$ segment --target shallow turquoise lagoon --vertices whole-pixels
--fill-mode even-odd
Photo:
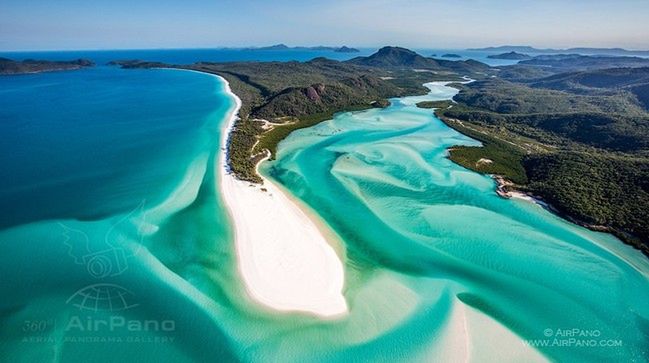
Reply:
[[[426,110],[414,106],[418,101],[451,98],[456,91],[435,82],[428,96],[397,99],[387,109],[339,114],[333,120],[294,133],[280,145],[277,161],[266,165],[263,170],[305,201],[325,219],[345,241],[348,269],[361,280],[381,269],[407,277],[406,285],[424,301],[416,309],[421,313],[440,303],[426,298],[433,289],[444,289],[450,300],[457,299],[503,324],[525,341],[551,338],[550,346],[538,348],[548,358],[568,361],[647,360],[648,297],[647,262],[641,254],[627,247],[610,235],[592,232],[567,222],[527,200],[504,200],[494,193],[495,185],[491,178],[466,170],[447,159],[447,148],[456,145],[474,145],[478,143],[450,129]],[[446,311],[431,318],[405,321],[394,341],[412,341],[418,336],[432,336],[443,329]],[[569,329],[584,334],[598,335],[596,346],[578,347],[557,346]],[[363,285],[354,281],[349,284],[347,295],[352,296]],[[601,339],[622,341],[619,347]],[[490,335],[485,330],[483,340]]]
[[[478,143],[446,127],[429,111],[414,107],[417,101],[452,97],[454,89],[431,84],[431,95],[394,100],[390,108],[338,114],[333,120],[294,133],[280,145],[277,161],[263,163],[262,170],[313,209],[339,238],[346,270],[346,296],[351,314],[338,320],[324,321],[309,316],[271,312],[250,301],[244,292],[235,265],[230,224],[217,191],[215,170],[221,129],[235,104],[219,79],[204,74],[165,70],[121,70],[102,67],[91,70],[0,78],[1,161],[0,196],[0,358],[16,362],[139,361],[143,362],[186,361],[427,361],[455,357],[463,321],[469,325],[468,348],[475,359],[494,357],[499,353],[538,352],[538,357],[566,361],[647,361],[649,301],[648,263],[645,258],[610,235],[592,232],[568,223],[527,200],[504,200],[495,195],[493,180],[458,167],[445,158],[447,146]],[[574,329],[597,335],[595,346],[529,348],[530,341],[560,338]]]

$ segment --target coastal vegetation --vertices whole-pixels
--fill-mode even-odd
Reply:
[[[482,146],[455,146],[449,149],[449,158],[458,164],[475,171],[486,174],[499,175],[504,177],[520,185],[526,184],[528,180],[522,161],[525,154],[526,150],[518,144],[511,142],[505,136],[499,136],[495,131],[474,125],[470,126],[458,120],[442,117],[441,119],[449,126],[474,139],[481,141]]]
[[[260,122],[254,122],[240,118],[235,121],[233,129],[229,136],[227,147],[228,164],[231,169],[239,179],[249,181],[255,183],[262,183],[262,179],[256,172],[255,168],[258,161],[257,158],[253,157],[250,152],[258,141],[257,135],[262,132],[262,128]]]
[[[515,83],[498,79],[485,80],[457,86],[461,91],[454,99],[453,107],[433,105],[441,119],[450,126],[482,142],[484,147],[455,147],[450,150],[450,159],[477,172],[502,175],[516,184],[505,188],[515,188],[547,201],[558,211],[577,222],[594,229],[612,232],[648,254],[649,226],[649,188],[647,171],[649,167],[649,111],[645,102],[648,81],[646,67],[579,71]]]
[[[488,65],[470,60],[457,62],[427,58],[407,49],[395,47],[385,47],[369,57],[359,57],[343,62],[322,58],[316,58],[307,62],[241,62],[219,63],[202,62],[189,65],[167,65],[156,62],[129,60],[112,62],[125,68],[147,68],[170,67],[188,69],[220,75],[228,81],[232,90],[242,101],[239,117],[229,141],[228,164],[238,178],[252,182],[261,182],[255,171],[256,162],[265,155],[266,149],[273,158],[278,143],[296,129],[309,127],[332,117],[333,113],[388,106],[388,98],[410,95],[425,94],[428,90],[421,84],[436,80],[462,81],[465,75],[480,79],[493,72]]]
[[[243,105],[239,113],[240,117],[247,122],[258,123],[255,127],[242,127],[240,132],[233,134],[230,140],[232,150],[247,150],[251,160],[243,161],[243,155],[231,156],[229,162],[234,173],[240,178],[254,182],[259,182],[253,166],[266,149],[274,157],[278,143],[295,130],[312,126],[322,121],[333,118],[333,113],[388,106],[388,98],[409,95],[423,94],[428,91],[421,84],[435,80],[447,80],[462,81],[462,75],[470,75],[481,79],[491,67],[476,61],[453,62],[432,60],[406,49],[394,47],[385,47],[369,57],[358,57],[346,62],[317,58],[306,62],[197,63],[188,68],[221,75],[229,81],[234,92],[242,99]],[[257,140],[252,142],[253,133]],[[413,66],[417,66],[418,71],[413,70]]]
[[[417,107],[427,109],[439,109],[437,108],[445,109],[453,106],[453,102],[449,100],[442,100],[440,101],[423,101],[416,104]]]
[[[501,187],[520,190],[549,202],[559,212],[590,228],[610,231],[647,252],[649,233],[646,215],[649,205],[646,171],[649,164],[649,71],[642,58],[559,55],[536,57],[517,65],[494,68],[473,60],[456,61],[428,58],[403,48],[385,46],[375,54],[342,62],[319,58],[306,62],[265,62],[201,63],[179,66],[137,61],[119,62],[125,68],[175,67],[217,74],[225,78],[243,103],[228,145],[228,163],[233,173],[240,179],[256,183],[261,181],[255,170],[256,163],[265,156],[274,157],[278,143],[295,130],[315,125],[339,112],[386,106],[389,98],[425,93],[424,83],[437,80],[462,81],[468,76],[478,81],[467,84],[453,83],[460,91],[453,101],[421,102],[418,107],[432,108],[445,123],[463,133],[482,142],[482,147],[457,146],[450,149],[449,158],[455,162],[477,172],[499,175],[514,183]]]
[[[642,250],[645,254],[649,254],[649,249],[646,243],[649,230],[649,158],[635,155],[614,154],[605,152],[581,152],[570,150],[563,150],[556,153],[544,155],[531,155],[524,159],[524,165],[530,180],[527,190],[542,197],[565,215],[572,217],[600,230],[612,232]]]
[[[28,59],[21,61],[17,61],[5,58],[0,58],[0,75],[13,75],[34,73],[55,71],[74,70],[94,66],[92,61],[85,59],[80,59],[69,61],[53,61]]]
[[[294,119],[290,122],[275,126],[267,131],[262,133],[258,143],[253,147],[253,155],[257,155],[265,150],[269,151],[271,160],[275,158],[278,143],[284,139],[292,132],[296,130],[311,127],[323,121],[332,119],[335,113],[340,112],[358,111],[374,107],[381,107],[380,103],[376,105],[368,104],[361,104],[359,105],[352,105],[346,106],[337,110],[331,110],[324,112],[312,114]]]

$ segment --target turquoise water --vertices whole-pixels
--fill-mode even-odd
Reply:
[[[435,84],[430,95],[396,100],[388,109],[339,114],[334,120],[294,133],[280,145],[277,161],[266,165],[264,171],[284,185],[315,209],[343,238],[347,251],[347,270],[362,276],[375,274],[377,269],[409,276],[407,284],[424,302],[431,289],[439,289],[497,320],[525,339],[544,339],[544,329],[571,329],[590,330],[604,338],[623,341],[620,347],[549,347],[540,349],[548,358],[566,361],[647,361],[649,290],[647,262],[641,254],[626,247],[609,235],[589,231],[569,223],[528,201],[500,199],[494,192],[495,186],[491,178],[468,171],[448,160],[446,148],[455,145],[478,145],[474,141],[448,128],[428,110],[415,108],[414,104],[425,99],[443,99],[451,97],[456,91]],[[405,342],[420,336],[430,336],[441,330],[446,312],[434,319],[412,319],[399,328],[405,333],[395,336],[394,341]],[[349,299],[363,286],[350,283],[345,294]],[[421,315],[437,303],[430,301],[417,307]],[[403,348],[405,355],[411,347],[395,344],[394,349]]]
[[[431,361],[447,348],[447,327],[460,303],[482,312],[524,339],[544,339],[545,329],[598,331],[602,339],[621,341],[616,347],[539,347],[547,358],[565,361],[647,361],[648,265],[644,257],[608,235],[591,232],[566,222],[529,202],[497,198],[492,180],[460,168],[444,158],[448,145],[477,143],[444,126],[431,112],[412,106],[420,100],[450,98],[454,90],[436,85],[430,95],[397,100],[387,109],[342,114],[315,127],[296,132],[281,144],[276,162],[262,164],[263,173],[275,179],[313,208],[341,239],[345,248],[346,290],[351,313],[341,320],[323,321],[309,316],[273,313],[252,302],[243,291],[233,255],[232,232],[217,189],[215,168],[221,129],[234,104],[217,78],[198,73],[164,70],[122,70],[104,67],[90,70],[0,78],[1,183],[0,282],[0,355],[3,361],[97,361],[186,362],[243,361]],[[507,349],[504,342],[478,330],[477,338],[495,349]]]
[[[235,103],[225,95],[224,84],[212,76],[184,71],[163,70],[134,72],[111,68],[1,78],[0,127],[3,136],[0,157],[3,166],[1,182],[0,283],[0,355],[3,361],[27,362],[42,361],[205,361],[208,357],[234,360],[234,352],[212,313],[220,307],[187,282],[202,287],[200,279],[193,280],[194,270],[226,277],[232,270],[220,265],[228,258],[217,249],[230,250],[231,235],[223,208],[216,197],[212,166],[219,151],[220,124]],[[217,297],[222,286],[211,281],[205,290]],[[233,285],[233,275],[223,278]]]

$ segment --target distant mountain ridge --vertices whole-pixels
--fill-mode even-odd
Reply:
[[[551,76],[559,73],[598,70],[614,68],[632,68],[649,67],[649,59],[640,57],[620,56],[587,56],[576,54],[554,54],[550,55],[540,55],[528,60],[523,60],[514,65],[497,67],[501,70],[498,75],[501,78],[513,81],[525,82]]]
[[[532,58],[532,57],[526,54],[513,51],[509,52],[495,55],[491,55],[486,58],[493,59],[514,60],[524,60]]]
[[[424,57],[413,51],[405,48],[399,47],[387,46],[380,49],[375,53],[366,57],[357,57],[345,62],[358,65],[377,67],[402,67],[425,68],[439,68],[439,64],[433,59]]]
[[[649,59],[640,57],[618,56],[588,56],[576,54],[558,54],[556,55],[541,55],[528,60],[524,60],[518,63],[521,65],[528,65],[567,69],[571,70],[582,69],[606,68],[621,67],[645,67],[649,66]]]
[[[326,51],[332,51],[342,53],[356,53],[361,52],[355,48],[348,47],[344,45],[340,47],[324,46],[320,46],[306,47],[302,46],[290,47],[285,44],[281,43],[279,44],[263,47],[256,47],[244,48],[245,50],[262,51],[285,50],[303,50]]]
[[[557,90],[580,94],[590,95],[605,94],[602,90],[615,91],[625,91],[629,92],[635,96],[643,107],[649,111],[649,65],[648,67],[630,68],[614,68],[562,73],[530,82],[531,87]]]
[[[428,58],[406,48],[391,46],[387,46],[380,49],[375,53],[366,57],[357,57],[344,62],[356,65],[383,68],[401,68],[422,69],[440,71],[451,71],[460,73],[489,72],[492,68],[486,64],[471,59],[463,61],[456,61]]]
[[[478,48],[471,48],[466,50],[472,51],[499,52],[503,53],[506,52],[531,53],[573,53],[587,55],[636,55],[649,56],[649,50],[629,50],[621,48],[596,48],[580,47],[564,49],[551,49],[553,48],[543,49],[536,48],[529,46],[517,46],[505,45],[505,46]]]

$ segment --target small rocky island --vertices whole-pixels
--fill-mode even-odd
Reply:
[[[0,58],[0,75],[14,75],[56,71],[75,70],[94,66],[94,62],[87,59],[80,59],[69,61],[57,61],[37,60],[29,59],[21,61],[17,61],[6,58]]]
[[[459,59],[457,58],[462,58],[462,56],[457,54],[451,53],[446,54],[442,55],[442,58],[454,58]]]
[[[510,52],[488,56],[487,58],[491,59],[512,60],[524,60],[531,59],[532,57],[526,54],[520,53],[513,51]]]

